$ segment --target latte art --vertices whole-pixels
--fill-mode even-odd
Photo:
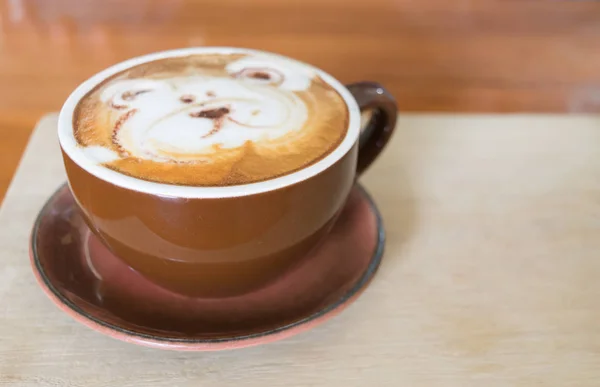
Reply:
[[[198,55],[150,62],[130,69],[107,80],[87,95],[76,109],[74,123],[76,139],[88,156],[106,167],[137,178],[166,183],[203,186],[241,184],[264,180],[286,174],[307,166],[325,156],[342,141],[347,125],[347,113],[343,99],[326,83],[304,66],[292,61],[278,61],[238,55]]]
[[[101,100],[120,115],[115,122],[113,141],[121,157],[134,157],[161,162],[206,162],[206,156],[224,149],[238,148],[249,141],[254,143],[277,139],[291,132],[301,130],[307,119],[307,108],[304,102],[292,92],[259,84],[247,84],[236,79],[196,76],[153,81],[143,80],[129,80],[114,83],[101,94]]]

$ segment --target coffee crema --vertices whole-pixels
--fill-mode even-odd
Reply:
[[[77,105],[73,118],[74,136],[88,158],[113,170],[140,179],[162,183],[195,186],[228,186],[258,182],[282,176],[310,166],[331,153],[343,140],[347,132],[349,113],[343,98],[310,67],[293,60],[245,54],[201,54],[161,59],[132,67],[105,80],[89,92]]]

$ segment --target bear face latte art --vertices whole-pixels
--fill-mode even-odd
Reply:
[[[115,171],[139,179],[161,183],[194,186],[229,186],[258,182],[289,174],[314,164],[332,152],[345,139],[348,123],[348,110],[343,98],[310,67],[291,60],[236,53],[232,54],[201,54],[161,59],[132,67],[107,79],[89,92],[77,105],[73,119],[74,137],[88,159]]]

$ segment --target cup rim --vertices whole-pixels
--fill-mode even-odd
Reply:
[[[163,51],[136,57],[116,64],[97,73],[79,85],[68,97],[60,112],[58,122],[58,137],[61,148],[67,157],[84,170],[98,178],[120,187],[144,193],[163,196],[187,198],[221,198],[247,196],[272,191],[299,183],[319,174],[326,170],[347,154],[356,142],[360,131],[360,111],[355,99],[345,86],[335,78],[317,67],[289,57],[261,50],[230,47],[195,47]],[[109,77],[137,65],[166,58],[179,57],[197,54],[234,54],[237,53],[247,54],[261,57],[291,61],[308,68],[313,71],[338,92],[345,102],[348,112],[348,125],[344,139],[334,150],[315,163],[298,171],[263,181],[231,186],[218,186],[212,187],[175,185],[149,181],[126,175],[98,164],[88,158],[75,138],[73,127],[73,115],[76,107],[81,99],[96,86]]]

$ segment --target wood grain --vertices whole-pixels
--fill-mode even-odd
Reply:
[[[40,207],[65,178],[54,135],[55,116],[47,117],[36,131],[0,212],[0,222],[6,225],[0,231],[0,386],[130,386],[254,386],[291,387],[300,386],[523,387],[597,387],[600,379],[600,259],[600,200],[600,118],[596,116],[478,116],[405,114],[389,148],[361,180],[374,197],[382,213],[387,232],[387,243],[382,266],[365,293],[343,313],[308,333],[265,346],[217,353],[179,353],[139,347],[117,341],[79,325],[53,305],[36,285],[27,257],[29,230]]]
[[[504,0],[428,0],[313,0],[293,1],[271,0],[57,0],[0,0],[0,163],[0,194],[7,186],[32,126],[43,113],[57,110],[76,85],[100,69],[130,57],[164,49],[202,45],[225,45],[250,47],[278,52],[315,64],[344,81],[377,80],[389,87],[404,111],[537,112],[600,111],[600,1]]]

